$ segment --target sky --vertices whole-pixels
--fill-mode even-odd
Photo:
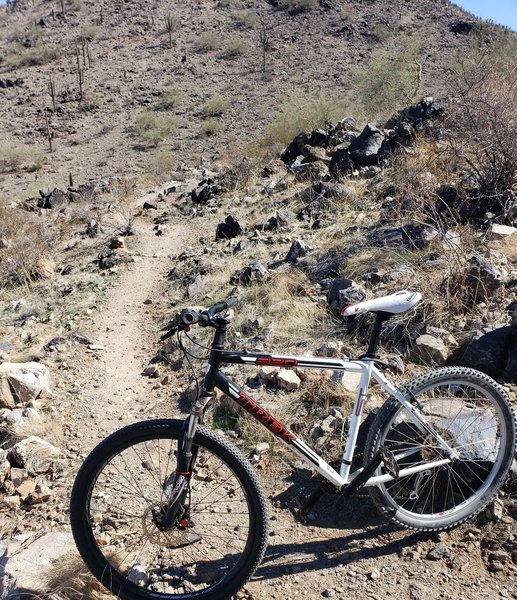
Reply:
[[[486,19],[491,19],[500,24],[508,26],[517,32],[517,0],[453,0],[454,3],[477,16]],[[5,4],[5,0],[0,0],[0,4]]]
[[[517,32],[517,0],[452,0],[455,4],[479,17],[486,19],[491,19],[497,23],[508,26]]]

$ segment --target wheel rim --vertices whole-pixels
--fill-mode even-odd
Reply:
[[[136,587],[148,592],[149,597],[186,598],[218,588],[241,568],[253,529],[247,495],[235,472],[219,457],[203,446],[199,446],[196,470],[191,479],[189,498],[190,513],[183,528],[164,532],[157,528],[153,514],[165,503],[168,479],[175,466],[176,439],[162,438],[142,441],[123,449],[109,459],[99,471],[88,493],[89,534],[93,539],[98,551],[100,562],[104,567],[103,584],[115,588],[117,575]],[[106,571],[106,560],[110,567]]]
[[[429,521],[442,521],[448,517],[457,518],[469,513],[491,485],[496,477],[503,461],[507,433],[501,424],[505,422],[500,406],[481,386],[459,378],[453,381],[431,383],[418,391],[417,397],[423,408],[423,413],[438,431],[444,440],[458,452],[459,458],[444,466],[432,468],[396,481],[381,484],[382,491],[397,514]],[[380,445],[385,445],[395,454],[400,470],[444,458],[443,452],[429,435],[422,434],[409,420],[405,412],[401,409],[396,411],[383,430]]]

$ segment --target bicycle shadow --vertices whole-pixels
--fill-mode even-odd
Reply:
[[[432,533],[409,531],[386,522],[378,513],[368,495],[362,494],[349,498],[332,495],[323,496],[313,508],[314,520],[301,522],[291,511],[293,530],[301,525],[309,530],[303,541],[285,541],[285,535],[275,544],[276,535],[272,535],[265,557],[255,575],[255,579],[262,580],[274,579],[291,573],[313,571],[345,565],[359,561],[400,553],[404,548],[413,546],[418,542],[433,537]],[[300,488],[300,484],[294,484],[287,489],[274,497],[273,502],[281,504],[287,510],[292,507]],[[341,530],[345,535],[324,536],[328,530]],[[305,482],[304,490],[309,492],[316,487]]]

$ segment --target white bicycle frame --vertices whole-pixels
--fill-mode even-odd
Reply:
[[[397,478],[401,478],[448,464],[458,456],[457,452],[431,427],[422,413],[403,393],[393,386],[375,365],[372,359],[367,358],[350,361],[348,360],[235,353],[222,351],[219,362],[230,363],[281,366],[290,368],[301,367],[335,370],[360,374],[360,380],[353,408],[347,440],[343,453],[339,473],[334,469],[302,440],[293,434],[224,375],[218,371],[214,374],[210,373],[210,366],[207,376],[214,378],[215,385],[237,402],[285,443],[295,454],[329,481],[340,488],[344,488],[354,480],[364,469],[360,468],[351,473],[351,465],[355,450],[364,407],[368,396],[368,390],[371,379],[377,382],[386,393],[397,400],[410,419],[423,434],[434,438],[443,451],[444,458],[428,462],[400,470]],[[382,475],[370,477],[364,486],[373,486],[395,480],[391,474],[387,473]],[[418,451],[408,449],[394,457],[403,458]]]

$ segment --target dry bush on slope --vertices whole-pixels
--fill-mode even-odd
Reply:
[[[52,243],[52,236],[45,224],[34,215],[20,210],[0,207],[0,287],[6,287],[21,284],[28,284],[42,275],[41,270],[43,266],[43,261],[50,256],[50,250]]]
[[[478,194],[489,210],[504,210],[513,198],[512,190],[517,190],[517,118],[515,112],[515,102],[517,98],[517,56],[509,61],[493,63],[480,63],[476,69],[465,76],[462,86],[449,107],[450,116],[448,122],[451,129],[451,135],[448,140],[451,153],[472,175],[470,183],[478,188]]]

